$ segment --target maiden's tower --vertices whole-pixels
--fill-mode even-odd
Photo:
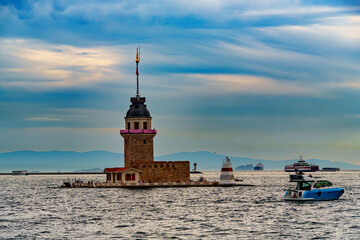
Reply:
[[[137,48],[136,57],[136,64],[137,86],[135,97],[130,98],[131,105],[125,117],[125,129],[120,131],[121,136],[124,138],[124,167],[118,168],[107,168],[103,171],[107,174],[107,181],[112,183],[135,182],[147,183],[166,182],[190,182],[190,165],[189,161],[176,161],[172,162],[162,161],[154,161],[153,140],[157,133],[157,132],[152,126],[151,122],[152,118],[145,104],[146,98],[140,96],[139,89],[139,71],[140,53]]]

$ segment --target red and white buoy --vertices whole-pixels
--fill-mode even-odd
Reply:
[[[220,178],[219,185],[235,185],[235,180],[233,171],[232,166],[230,159],[226,156],[226,159],[224,159],[222,167],[221,172]]]

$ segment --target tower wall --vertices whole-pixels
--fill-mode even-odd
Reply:
[[[130,134],[126,133],[128,134],[120,134],[123,136],[124,140],[124,159],[125,167],[132,167],[132,162],[153,162],[153,139],[156,134],[147,134],[143,133],[135,134]]]
[[[125,129],[151,129],[151,117],[146,118],[142,117],[143,118],[129,118],[125,117]],[[138,128],[135,127],[135,126],[137,122]]]

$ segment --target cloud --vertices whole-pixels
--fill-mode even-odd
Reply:
[[[50,115],[39,117],[29,117],[24,119],[27,121],[61,121],[68,120],[70,121],[78,118],[82,118],[85,116],[81,115],[72,115],[69,114],[65,115]],[[53,110],[53,111],[58,112],[59,110],[58,108],[57,110]],[[62,110],[64,110],[63,108]]]
[[[97,0],[63,1],[0,1],[0,105],[1,151],[25,146],[29,148],[89,150],[96,149],[120,150],[122,144],[118,130],[124,123],[122,119],[129,105],[129,97],[134,95],[136,83],[134,56],[135,47],[140,44],[142,48],[142,57],[140,65],[140,93],[147,98],[147,104],[154,118],[154,126],[166,135],[160,134],[157,151],[177,151],[184,145],[184,151],[195,148],[214,149],[229,152],[242,148],[237,145],[259,144],[285,146],[292,141],[300,147],[285,153],[293,156],[308,143],[315,146],[336,146],[338,138],[353,140],[348,134],[358,131],[359,76],[360,72],[359,55],[359,7],[357,1],[295,1],[285,0],[223,1],[219,0],[151,1],[101,1]],[[270,151],[263,148],[262,154],[281,155],[283,150],[274,148]],[[176,134],[180,136],[173,145],[169,144]],[[191,138],[203,140],[199,146]],[[318,152],[325,152],[319,147]]]
[[[294,25],[282,26],[270,27],[258,28],[258,30],[261,30],[269,34],[282,34],[286,33],[291,34],[298,34],[302,38],[308,38],[312,36],[313,39],[320,39],[322,40],[327,37],[332,36],[332,38],[328,40],[331,42],[342,41],[352,41],[360,39],[360,22],[357,16],[348,16],[344,17],[334,18],[339,20],[335,23],[332,19],[328,18],[320,19],[319,23],[316,23],[304,26]]]
[[[335,82],[331,82],[328,84],[329,88],[336,89],[343,89],[356,90],[356,91],[360,90],[360,80],[358,79],[354,79],[354,81],[348,81],[340,82],[342,81]]]
[[[317,6],[298,6],[294,5],[296,6],[287,6],[280,8],[276,8],[276,7],[266,9],[266,8],[258,10],[253,10],[251,9],[247,11],[246,11],[241,15],[248,16],[274,16],[278,15],[291,16],[296,16],[298,17],[299,15],[303,16],[316,14],[318,15],[320,14],[339,13],[357,10],[360,10],[360,8],[354,7],[345,7]]]
[[[30,121],[62,121],[62,119],[58,118],[41,117],[40,117],[35,117],[31,118],[25,118],[25,120]]]
[[[319,17],[329,17],[358,11],[359,7],[324,4],[316,4],[305,2],[297,2],[286,0],[256,1],[173,1],[107,1],[43,1],[25,1],[26,4],[13,4],[9,2],[0,7],[0,33],[3,37],[22,38],[37,38],[56,43],[81,45],[94,43],[93,40],[127,44],[138,39],[149,42],[154,39],[173,38],[176,31],[175,36],[187,35],[182,29],[235,29],[258,26],[276,26],[289,25],[289,21],[292,25],[302,25],[316,22]]]
[[[83,55],[96,54],[96,53],[80,52],[82,53],[76,53],[76,55]]]
[[[346,119],[360,119],[360,114],[356,114],[352,115],[348,115],[344,116]]]
[[[50,51],[57,52],[63,52],[63,50],[59,48],[55,48]]]
[[[291,82],[276,80],[265,77],[260,77],[249,75],[207,75],[196,74],[186,76],[190,78],[195,78],[205,82],[209,82],[205,90],[206,92],[217,93],[224,91],[227,92],[232,92],[250,94],[256,94],[289,95],[314,95],[317,91],[310,87],[306,87],[295,82]]]
[[[53,3],[46,1],[18,1],[24,4],[4,4],[12,9],[14,14],[19,14],[22,12],[31,12],[36,16],[51,16],[55,18],[63,17],[74,18],[87,22],[104,22],[105,18],[116,18],[121,19],[125,16],[133,15],[137,19],[141,21],[145,21],[155,17],[159,18],[172,17],[183,18],[189,16],[195,16],[206,20],[221,21],[226,20],[230,21],[241,16],[246,16],[303,15],[340,12],[353,11],[359,8],[350,6],[346,7],[342,6],[316,5],[286,0],[254,1],[249,2],[245,1],[233,1],[205,0],[193,1],[189,0],[181,1],[175,1],[164,0],[160,1],[140,1],[136,2],[116,1],[79,1],[75,2],[67,1],[54,1]]]
[[[14,86],[18,86],[30,88],[35,88],[63,87],[84,85],[96,82],[106,81],[110,79],[118,78],[122,75],[116,70],[115,66],[122,63],[122,57],[119,49],[106,47],[84,48],[80,48],[66,45],[56,46],[44,43],[34,40],[10,39],[0,39],[1,50],[3,54],[0,60],[3,64],[7,61],[9,66],[1,68],[2,77],[9,80],[1,83],[1,85],[9,87]],[[10,63],[7,59],[11,59]]]

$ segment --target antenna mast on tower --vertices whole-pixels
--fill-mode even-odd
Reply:
[[[140,45],[138,49],[137,47],[136,56],[136,67],[137,83],[137,90],[136,97],[139,97],[140,96],[139,91],[139,76],[138,65],[140,61]]]

